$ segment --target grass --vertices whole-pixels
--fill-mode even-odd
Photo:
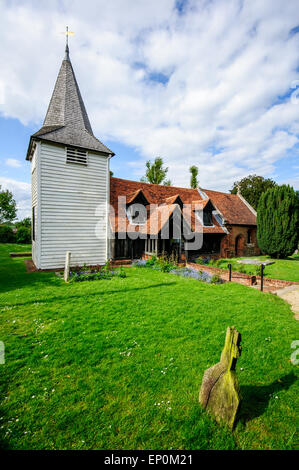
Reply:
[[[286,259],[272,259],[267,256],[257,256],[253,259],[258,259],[263,261],[268,260],[273,260],[275,264],[266,265],[264,269],[264,276],[269,278],[292,281],[299,282],[299,255],[294,255]],[[248,265],[237,263],[237,260],[249,259],[245,257],[241,258],[237,258],[223,259],[219,260],[216,264],[218,268],[228,269],[228,264],[232,263],[232,271],[242,272],[253,275],[257,275],[256,266],[254,265]],[[210,263],[215,265],[215,262]]]
[[[126,268],[128,278],[66,284],[53,273],[26,273],[23,258],[9,258],[9,251],[25,251],[25,246],[0,245],[0,311],[1,327],[0,340],[5,343],[5,364],[0,366],[0,440],[2,448],[19,449],[294,449],[299,440],[296,436],[297,419],[296,408],[298,397],[297,367],[291,363],[291,342],[299,338],[298,325],[287,303],[272,294],[265,294],[238,284],[211,285],[145,268]],[[227,325],[235,325],[242,334],[243,351],[237,366],[243,400],[237,425],[233,433],[215,423],[199,406],[198,398],[203,372],[219,360]]]

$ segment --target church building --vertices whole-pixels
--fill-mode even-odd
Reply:
[[[240,194],[234,195],[200,188],[194,189],[157,185],[110,177],[109,162],[114,153],[94,136],[69,56],[69,48],[66,44],[65,56],[60,68],[54,89],[42,127],[31,136],[26,158],[31,164],[32,202],[32,257],[37,270],[58,269],[64,267],[66,251],[71,252],[71,265],[103,265],[109,259],[130,259],[144,257],[152,254],[173,253],[180,259],[188,259],[206,255],[215,257],[246,256],[259,254],[256,238],[256,212]],[[188,226],[188,237],[198,232],[202,233],[202,244],[194,249],[190,249],[183,229],[181,236],[175,233],[175,222],[181,215],[181,225]],[[186,213],[187,205],[189,209],[188,217]]]

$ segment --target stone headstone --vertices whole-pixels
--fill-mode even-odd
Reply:
[[[233,428],[240,402],[239,387],[237,376],[235,371],[237,359],[241,353],[241,334],[233,327],[227,329],[224,348],[221,355],[220,362],[205,371],[202,382],[199,399],[201,404],[209,413],[213,415],[218,422],[226,424],[229,428]]]

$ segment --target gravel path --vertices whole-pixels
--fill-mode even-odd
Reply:
[[[299,286],[291,286],[283,289],[281,289],[275,292],[277,295],[289,303],[293,312],[294,312],[296,320],[298,320],[299,322]]]

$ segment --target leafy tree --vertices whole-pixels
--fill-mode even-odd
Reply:
[[[275,182],[271,179],[266,179],[261,176],[254,175],[250,175],[237,182],[234,182],[233,188],[230,191],[231,194],[237,194],[239,188],[240,193],[253,208],[257,210],[259,200],[262,194],[268,189],[277,186]]]
[[[1,190],[1,185],[0,188],[0,224],[7,222],[11,222],[15,219],[17,214],[16,203],[11,192],[9,190],[3,191],[5,190]]]
[[[142,180],[140,181],[155,184],[161,184],[169,186],[171,186],[171,182],[170,180],[166,180],[166,176],[168,171],[168,168],[163,167],[163,159],[160,157],[156,157],[153,164],[151,161],[147,161],[146,164],[146,175],[140,179]]]
[[[195,189],[197,188],[199,183],[198,182],[197,175],[198,177],[198,167],[194,165],[190,167],[189,170],[191,174],[191,178],[190,185],[191,188]]]
[[[15,223],[16,228],[18,229],[22,227],[26,227],[30,229],[31,229],[31,219],[32,218],[28,217],[22,220]]]
[[[17,228],[16,238],[16,242],[19,243],[30,243],[31,241],[31,221],[30,217],[27,217],[22,220],[15,223],[15,227]]]
[[[31,241],[31,228],[23,225],[19,227],[17,232],[16,235],[16,242],[19,243],[30,243]]]
[[[269,189],[261,195],[258,206],[257,217],[257,236],[258,244],[262,252],[276,258],[284,258],[293,254],[298,245],[299,237],[299,200],[294,189],[287,185],[282,185]]]

